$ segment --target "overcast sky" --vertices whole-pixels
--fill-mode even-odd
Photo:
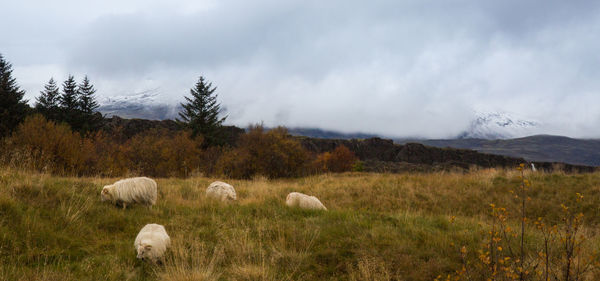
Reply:
[[[600,1],[508,0],[437,1],[271,0],[252,1],[242,0],[179,0],[175,1],[121,0],[88,1],[68,0],[42,1],[21,0],[2,2],[0,53],[13,64],[14,74],[29,99],[33,100],[51,76],[62,82],[70,72],[79,80],[87,74],[98,90],[98,97],[129,95],[149,89],[158,89],[161,101],[173,104],[180,102],[201,74],[218,87],[219,99],[229,115],[227,123],[242,126],[263,121],[268,126],[279,125],[317,127],[348,132],[378,133],[390,136],[416,136],[439,138],[456,135],[467,128],[478,112],[503,112],[544,125],[536,133],[560,134],[575,137],[600,137]]]

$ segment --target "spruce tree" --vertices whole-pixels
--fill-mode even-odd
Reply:
[[[190,89],[191,97],[185,97],[187,103],[180,103],[184,111],[179,113],[181,120],[176,120],[192,131],[193,136],[202,135],[206,146],[218,145],[223,143],[222,138],[222,124],[227,117],[219,117],[220,111],[220,104],[217,103],[215,91],[217,87],[212,87],[212,83],[205,81],[204,77],[200,76],[194,88]]]
[[[29,108],[27,101],[23,99],[25,92],[19,88],[19,87],[16,83],[16,79],[12,77],[12,65],[4,59],[4,58],[0,53],[0,137],[8,136],[19,124],[25,117],[28,112]]]
[[[35,109],[40,113],[50,120],[59,120],[60,116],[59,115],[60,91],[58,86],[52,77],[44,87],[44,90],[40,92],[41,94],[36,100]]]
[[[102,114],[95,114],[95,111],[99,106],[94,95],[96,91],[86,75],[81,83],[78,87],[78,100],[80,115],[80,131],[83,133],[95,130],[97,129],[99,125],[102,118]]]
[[[69,75],[67,80],[63,81],[63,89],[62,94],[60,97],[60,102],[61,108],[67,111],[74,111],[79,109],[78,95],[77,86],[73,75]]]
[[[64,81],[62,85],[62,93],[60,97],[60,101],[61,121],[63,121],[70,125],[73,130],[78,131],[81,129],[81,111],[79,105],[77,84],[75,80],[73,75],[69,75],[67,80]]]
[[[78,97],[79,109],[86,115],[91,115],[99,106],[96,100],[94,95],[96,91],[86,75],[81,83],[78,87]]]

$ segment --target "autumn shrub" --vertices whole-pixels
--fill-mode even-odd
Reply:
[[[358,159],[346,146],[340,145],[330,152],[326,152],[319,154],[313,163],[313,167],[315,167],[317,172],[342,172],[351,171],[353,168],[355,163]]]
[[[41,171],[47,171],[58,174],[73,174],[78,172],[84,164],[85,157],[82,153],[82,139],[78,133],[72,132],[69,126],[64,124],[58,124],[52,121],[49,121],[41,115],[33,115],[26,118],[19,126],[12,136],[5,140],[6,150],[3,158],[5,163],[16,167]]]
[[[103,131],[99,131],[85,137],[83,145],[84,155],[86,155],[86,164],[87,170],[83,173],[91,175],[100,175],[112,177],[117,176],[126,175],[129,169],[128,160],[123,152],[122,154],[123,147],[120,141],[120,134],[108,134]]]
[[[127,165],[132,173],[136,174],[159,177],[165,177],[174,176],[183,177],[187,176],[193,171],[198,169],[199,162],[202,152],[201,148],[202,142],[202,138],[192,138],[190,132],[186,131],[181,131],[171,135],[170,133],[165,130],[152,129],[144,133],[139,134],[133,137],[122,145],[122,152],[127,160]]]
[[[292,177],[300,176],[306,173],[308,160],[308,154],[302,147],[299,142],[289,136],[286,129],[281,127],[267,131],[260,125],[250,127],[248,132],[241,136],[236,147],[223,153],[217,164],[217,172],[226,176],[234,178],[250,178],[257,175],[265,176],[269,178]]]
[[[217,173],[217,164],[223,153],[229,149],[229,147],[217,146],[211,146],[206,148],[200,156],[198,168],[198,172],[205,176],[214,175]]]

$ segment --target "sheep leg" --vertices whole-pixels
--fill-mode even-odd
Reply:
[[[125,202],[121,203],[123,204],[123,210],[127,209],[126,208],[126,203]]]

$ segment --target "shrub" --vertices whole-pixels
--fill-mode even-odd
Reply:
[[[222,174],[234,178],[250,178],[256,175],[261,175],[269,178],[290,177],[296,177],[305,174],[308,155],[298,142],[289,136],[286,129],[281,127],[267,131],[260,125],[257,125],[250,128],[248,132],[240,137],[237,147],[224,153],[217,164],[217,171]]]
[[[354,153],[349,150],[346,146],[340,145],[331,152],[326,152],[319,154],[313,163],[313,167],[314,166],[318,172],[344,172],[352,170],[356,161],[358,160]]]
[[[186,131],[182,131],[171,135],[165,130],[152,129],[144,133],[135,136],[125,143],[122,147],[122,151],[127,159],[128,166],[132,172],[143,175],[164,177],[173,176],[185,177],[198,168],[201,151],[202,138],[192,138],[190,132]]]
[[[72,132],[69,126],[64,124],[56,124],[55,122],[46,120],[43,116],[37,114],[28,117],[24,120],[10,138],[7,139],[6,143],[8,155],[5,155],[5,159],[14,165],[22,168],[40,171],[49,171],[53,173],[64,174],[70,174],[77,173],[84,163],[84,156],[81,152],[82,139],[78,133]]]

